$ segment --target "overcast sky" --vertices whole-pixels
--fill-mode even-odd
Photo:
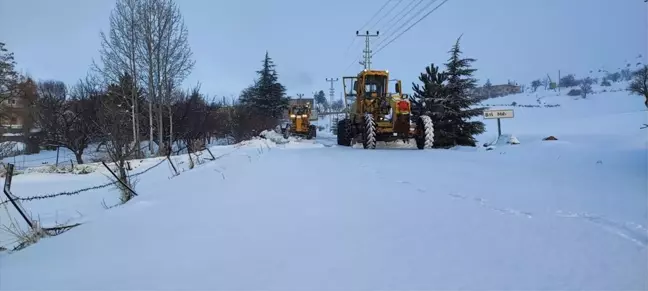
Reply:
[[[446,4],[374,56],[372,68],[388,69],[394,78],[403,79],[406,90],[411,91],[411,84],[429,63],[441,64],[447,60],[447,51],[462,33],[462,46],[465,56],[476,58],[477,77],[482,84],[489,77],[494,84],[515,80],[523,84],[551,73],[555,79],[558,70],[583,76],[597,68],[615,69],[627,63],[646,62],[648,38],[648,4],[640,0],[449,0]],[[187,23],[196,66],[184,86],[201,82],[203,91],[211,95],[235,95],[253,80],[266,50],[275,61],[281,82],[287,87],[289,94],[302,93],[310,95],[315,91],[329,88],[325,78],[356,74],[363,67],[350,64],[363,53],[364,40],[355,36],[355,31],[361,28],[383,4],[384,0],[332,0],[326,1],[304,0],[176,0]],[[0,0],[0,38],[15,55],[19,69],[37,79],[56,79],[71,83],[84,76],[94,58],[98,60],[99,32],[108,30],[108,18],[115,0]],[[377,19],[364,29],[383,31],[380,38],[372,39],[375,50],[394,36],[401,24],[389,25],[391,19],[414,0],[392,0],[379,18],[384,19],[376,25]],[[336,82],[337,89],[341,89],[341,82]]]

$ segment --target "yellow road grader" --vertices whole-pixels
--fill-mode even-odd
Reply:
[[[287,113],[289,122],[283,130],[284,139],[293,136],[304,137],[309,140],[316,137],[316,126],[311,123],[314,117],[317,121],[317,116],[313,114],[313,99],[294,99],[290,100]]]
[[[337,123],[337,144],[344,146],[351,146],[355,143],[361,143],[365,149],[375,149],[377,141],[393,142],[399,139],[409,143],[410,139],[414,138],[418,149],[432,148],[434,133],[433,123],[428,115],[421,115],[413,122],[411,115],[411,104],[407,96],[402,93],[401,80],[395,80],[395,93],[389,93],[389,72],[385,70],[373,70],[365,69],[356,76],[352,77],[343,77],[344,92],[346,111],[346,117]]]

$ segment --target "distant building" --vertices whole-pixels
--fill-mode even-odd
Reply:
[[[39,152],[40,136],[40,129],[36,128],[29,128],[29,133],[26,137],[24,126],[25,119],[28,115],[28,109],[27,102],[18,97],[11,97],[0,102],[0,142],[10,141],[13,142],[20,142],[26,144],[25,153],[30,154]]]
[[[0,124],[3,129],[21,129],[23,125],[23,117],[26,112],[26,107],[24,103],[18,98],[13,97],[6,99],[0,103]]]
[[[521,93],[522,91],[520,86],[515,84],[503,84],[499,85],[493,85],[489,88],[481,87],[477,87],[472,93],[477,96],[482,97],[499,97],[514,94]]]

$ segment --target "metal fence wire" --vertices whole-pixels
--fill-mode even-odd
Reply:
[[[65,191],[56,193],[40,195],[27,197],[18,197],[17,200],[20,201],[28,201],[59,197],[60,196],[68,196],[77,195],[84,192],[100,189],[114,185],[118,182],[114,181],[103,184],[95,186],[84,188],[78,190],[72,191]],[[143,174],[157,167],[167,160],[166,158],[159,161],[159,162],[143,171],[134,174],[128,175],[129,179]],[[6,201],[1,203],[0,205],[10,202]]]

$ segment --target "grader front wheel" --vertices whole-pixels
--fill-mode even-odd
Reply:
[[[317,130],[315,126],[314,125],[310,125],[308,130],[307,139],[310,140],[316,137],[316,134]]]
[[[372,114],[368,113],[364,115],[364,120],[362,136],[363,147],[366,149],[375,149],[376,145],[376,124],[373,118]]]
[[[426,115],[421,115],[418,119],[416,123],[416,134],[415,138],[417,147],[419,149],[429,149],[433,147],[434,139],[434,127],[432,121],[430,117]]]

